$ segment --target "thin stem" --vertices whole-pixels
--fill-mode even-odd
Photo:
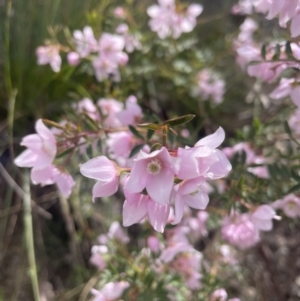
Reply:
[[[165,146],[166,148],[167,144],[167,136],[168,126],[166,125],[164,125],[162,129],[163,133],[163,137],[162,135],[163,141],[163,146]]]
[[[24,195],[23,197],[24,215],[25,240],[27,252],[29,264],[29,273],[31,280],[32,288],[35,301],[41,301],[40,297],[37,272],[35,257],[34,242],[33,232],[32,217],[31,202],[30,187],[29,176],[28,171],[25,171],[23,175],[23,185]]]

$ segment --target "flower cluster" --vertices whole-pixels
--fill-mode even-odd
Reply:
[[[182,33],[189,32],[193,30],[196,25],[196,18],[202,13],[203,7],[198,4],[191,4],[185,12],[178,12],[174,0],[158,0],[159,5],[153,5],[148,8],[147,12],[151,19],[149,22],[149,25],[152,31],[157,32],[159,38],[164,39],[171,36],[176,39],[180,37]]]
[[[163,146],[158,150],[153,151],[149,153],[141,150],[133,161],[129,176],[126,176],[124,187],[124,192],[126,199],[123,206],[123,226],[129,226],[140,221],[147,217],[156,231],[163,232],[168,219],[171,205],[175,205],[175,218],[172,224],[176,224],[181,221],[185,205],[197,209],[205,209],[209,201],[205,184],[206,180],[212,180],[221,178],[227,175],[232,168],[228,160],[220,150],[216,149],[224,140],[225,134],[221,127],[215,133],[204,138],[198,141],[194,147],[178,148],[178,150],[170,151]],[[90,160],[80,166],[80,170],[83,175],[97,180],[93,190],[93,198],[107,196],[114,194],[117,190],[121,174],[128,171],[121,168],[104,156],[101,156]]]

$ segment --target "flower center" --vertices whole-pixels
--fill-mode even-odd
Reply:
[[[162,166],[161,167],[161,163],[158,159],[154,158],[156,159],[153,159],[148,163],[147,168],[148,173],[153,174],[151,175],[156,175],[160,173]]]

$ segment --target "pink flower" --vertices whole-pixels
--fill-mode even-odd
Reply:
[[[100,107],[101,111],[101,112],[105,117],[104,121],[105,125],[112,128],[121,126],[121,124],[116,114],[122,111],[122,103],[114,99],[99,99],[97,103],[98,107]]]
[[[84,113],[88,115],[91,119],[95,120],[100,121],[100,117],[96,107],[92,100],[87,98],[84,98],[76,104],[74,104],[72,108],[77,109],[78,113]]]
[[[288,194],[282,199],[280,199],[276,201],[272,204],[272,207],[276,209],[282,209],[287,217],[293,218],[300,217],[300,198],[294,194]]]
[[[91,52],[96,52],[98,49],[98,44],[96,39],[95,39],[93,31],[91,27],[87,26],[85,26],[82,32],[79,30],[75,30],[73,34],[74,36],[76,46],[76,50],[82,59],[83,58],[87,57]]]
[[[270,231],[273,227],[272,219],[275,218],[276,214],[275,210],[270,206],[268,205],[260,205],[252,214],[251,212],[250,218],[255,227],[259,230],[266,231]]]
[[[124,291],[125,290],[129,287],[129,283],[125,281],[120,281],[122,282],[110,282],[104,285],[102,289],[100,291],[92,288],[91,293],[96,297],[92,300],[94,301],[118,301],[119,299],[122,295]]]
[[[209,301],[226,301],[227,299],[227,295],[228,297],[226,290],[222,288],[220,289],[218,289],[215,291],[213,293],[210,297]]]
[[[206,223],[209,217],[209,214],[205,211],[200,211],[197,213],[197,217],[193,217],[188,219],[188,225],[191,231],[191,233],[194,238],[195,239],[199,239],[200,237],[204,237],[208,235],[208,233]]]
[[[134,162],[129,178],[125,186],[126,189],[132,192],[136,193],[141,192],[145,187],[151,199],[159,204],[164,205],[168,204],[173,186],[174,178],[174,172],[173,163],[170,155],[166,148],[162,147],[161,149],[148,154],[141,150],[138,155]]]
[[[156,231],[163,233],[166,224],[168,220],[170,209],[169,204],[163,205],[157,203],[152,200],[148,195],[144,195],[139,193],[134,193],[124,188],[124,192],[126,199],[123,205],[123,226],[126,227],[141,221],[146,217],[147,217],[150,223]]]
[[[198,209],[204,210],[209,202],[209,198],[207,194],[201,187],[202,183],[204,183],[204,177],[199,177],[201,178],[197,178],[185,181],[179,184],[177,190],[175,198],[175,219],[172,224],[178,224],[181,220],[183,216],[184,208],[185,204],[193,208]]]
[[[118,26],[116,29],[116,33],[117,33],[123,36],[125,40],[125,50],[130,53],[134,51],[136,49],[141,49],[142,46],[141,45],[140,41],[133,35],[129,34],[128,24],[123,23],[119,25]]]
[[[129,125],[135,125],[139,123],[143,116],[142,110],[140,106],[137,104],[137,100],[135,96],[133,95],[132,95],[127,98],[125,105],[125,109],[121,111],[116,113],[117,118],[118,118],[122,125],[126,126]]]
[[[249,248],[253,246],[260,241],[259,232],[251,220],[250,215],[246,214],[239,215],[234,215],[225,219],[221,230],[223,239],[236,246],[242,250]]]
[[[198,73],[198,81],[197,94],[198,94],[205,100],[209,99],[211,97],[212,100],[217,104],[222,102],[225,91],[225,82],[222,80],[217,78],[217,77],[212,71],[208,69],[204,69]]]
[[[133,142],[133,137],[131,133],[127,131],[121,131],[119,132],[111,133],[108,135],[107,144],[109,150],[116,159],[120,158],[128,158],[132,148]]]
[[[67,54],[67,60],[69,64],[69,65],[73,66],[77,66],[80,62],[81,61],[80,56],[77,52],[71,52]]]
[[[130,240],[128,236],[125,232],[123,228],[121,226],[119,222],[115,221],[111,224],[107,235],[109,239],[113,239],[118,241],[122,243],[123,244],[127,244],[129,241]]]
[[[121,19],[125,18],[126,15],[125,10],[123,7],[119,6],[115,8],[114,12],[114,16],[117,18]]]
[[[149,22],[149,25],[152,31],[157,32],[158,36],[162,39],[171,36],[176,39],[184,32],[191,32],[196,25],[196,18],[202,13],[203,7],[199,4],[191,4],[187,9],[186,13],[177,13],[175,4],[174,0],[158,0],[159,5],[153,5],[148,8],[147,12],[151,19]]]
[[[33,168],[31,172],[31,180],[33,184],[37,184],[46,185],[56,184],[58,187],[63,196],[67,198],[71,195],[72,189],[72,188],[75,184],[75,183],[72,177],[68,172],[60,170],[60,169],[53,165],[49,165],[43,169],[37,169]]]
[[[107,33],[103,33],[99,41],[99,53],[100,57],[101,57],[116,65],[124,65],[128,62],[128,58],[127,54],[122,51],[124,49],[125,43],[124,37],[118,35],[114,35]]]
[[[96,197],[107,197],[112,195],[117,192],[119,183],[119,173],[116,165],[105,156],[99,156],[88,161],[80,166],[80,172],[85,176],[97,180],[97,183],[94,185],[92,195],[93,193],[93,202]]]
[[[179,148],[177,154],[178,158],[178,162],[176,165],[177,175],[179,179],[187,180],[195,178],[202,176],[209,179],[216,179],[221,178],[225,176],[230,172],[232,167],[230,163],[222,151],[216,149],[223,141],[225,137],[225,133],[223,129],[219,128],[216,132],[198,141],[193,148]]]
[[[37,134],[33,134],[25,136],[21,141],[21,145],[27,147],[28,149],[21,153],[14,161],[15,164],[20,167],[31,167],[35,170],[39,169],[43,169],[50,165],[53,161],[56,155],[57,149],[55,136],[53,134],[43,123],[40,118],[36,123],[35,127]]]
[[[106,246],[102,245],[100,246],[93,246],[91,251],[92,255],[90,258],[90,263],[97,267],[99,271],[100,270],[101,271],[105,269],[107,265],[105,260],[104,259],[104,255],[108,253],[108,249]]]
[[[59,54],[59,47],[56,45],[49,45],[47,46],[40,46],[36,49],[36,53],[38,61],[38,65],[43,65],[50,64],[51,67],[54,72],[58,72],[60,71],[61,63],[61,58]]]
[[[292,18],[290,30],[291,30],[291,37],[298,37],[300,34],[300,14],[298,13],[297,15]]]
[[[159,251],[160,247],[160,243],[159,239],[155,236],[149,236],[147,239],[147,245],[152,252],[157,253]]]

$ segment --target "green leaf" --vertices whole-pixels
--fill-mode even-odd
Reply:
[[[153,144],[150,150],[150,153],[157,150],[161,149],[162,145],[163,144],[158,143],[154,143],[156,144]]]
[[[147,136],[147,140],[150,140],[152,137],[155,131],[151,129],[148,129]]]
[[[292,133],[289,125],[287,121],[284,121],[284,128],[286,133],[290,136],[292,136]]]
[[[190,114],[182,116],[167,120],[168,121],[163,122],[163,125],[166,125],[174,127],[175,126],[182,125],[191,121],[195,116],[196,115]]]
[[[75,146],[73,147],[72,147],[63,151],[56,156],[55,158],[60,158],[70,153],[74,150]]]
[[[129,130],[133,133],[133,135],[140,139],[144,140],[144,137],[138,132],[136,128],[131,125],[128,126]]]
[[[286,193],[289,194],[300,190],[300,184],[298,184],[294,186]]]
[[[288,40],[285,46],[285,52],[288,57],[293,57],[293,54],[290,43]]]
[[[142,124],[138,124],[137,127],[140,127],[150,129],[155,131],[156,130],[161,130],[162,128],[162,126],[158,124],[152,123],[146,123]]]
[[[137,154],[144,146],[146,144],[138,144],[140,145],[136,145],[131,151],[129,157],[130,158]]]
[[[280,57],[280,51],[281,53],[280,45],[278,44],[276,44],[275,49],[275,53],[272,58],[272,60],[278,60]]]
[[[261,48],[261,56],[263,59],[264,61],[266,58],[266,44],[263,44]]]

